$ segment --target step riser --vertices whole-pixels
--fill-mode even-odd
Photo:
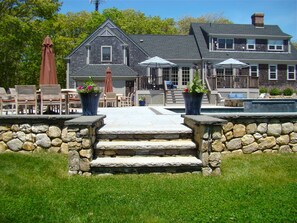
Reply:
[[[119,167],[115,168],[105,167],[93,167],[91,170],[93,175],[94,174],[109,174],[107,173],[114,174],[120,174],[127,173],[132,174],[132,173],[136,174],[147,173],[176,173],[195,172],[201,172],[201,167],[190,167],[187,166],[183,167],[136,167],[130,167],[132,168],[126,167]]]
[[[155,149],[147,150],[146,149],[140,150],[132,150],[128,149],[114,150],[102,150],[99,149],[95,150],[95,156],[100,157],[104,157],[133,156],[158,156],[162,157],[167,156],[186,156],[190,155],[193,156],[197,156],[197,150],[193,149],[185,149],[181,150],[175,149],[170,149],[158,150],[160,149],[153,150]]]
[[[118,140],[131,141],[144,140],[163,139],[167,140],[176,139],[188,139],[192,137],[192,133],[177,133],[169,134],[171,133],[165,134],[113,134],[107,133],[109,134],[100,133],[97,138],[98,140],[102,139],[109,140]]]

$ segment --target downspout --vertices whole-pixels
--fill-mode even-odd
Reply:
[[[69,76],[70,64],[70,60],[68,57],[66,60],[67,64],[66,75],[66,88],[69,89],[70,88],[69,86],[69,82],[70,74]]]

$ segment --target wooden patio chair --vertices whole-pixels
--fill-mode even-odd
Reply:
[[[125,107],[132,106],[132,92],[131,92],[127,94],[129,95],[127,96],[122,96],[120,101],[121,107]]]
[[[68,92],[68,104],[65,106],[68,106],[68,113],[73,112],[73,110],[78,108],[81,107],[81,101],[79,95],[76,91],[72,91],[74,92]]]
[[[37,101],[36,86],[34,85],[15,85],[16,95],[16,114],[18,114],[19,110],[19,106],[24,106],[26,114],[28,114],[28,106],[34,108],[35,108],[35,116],[37,113],[38,108],[37,105]]]
[[[40,105],[41,115],[43,115],[43,107],[46,106],[49,110],[52,109],[58,111],[59,111],[60,116],[62,113],[62,96],[60,84],[54,84],[50,85],[40,85]]]
[[[3,112],[5,107],[7,107],[6,112],[8,115],[8,111],[11,111],[12,114],[14,110],[15,112],[16,106],[15,95],[11,94],[7,94],[6,90],[2,87],[0,87],[0,114],[1,116]]]
[[[106,97],[104,93],[102,93],[100,94],[99,103],[99,107],[105,107],[105,97]]]
[[[116,107],[117,102],[117,98],[116,93],[112,92],[107,92],[106,95],[105,103],[105,107],[109,106],[108,105],[108,103],[110,103],[112,107]]]

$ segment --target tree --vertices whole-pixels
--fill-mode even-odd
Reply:
[[[39,78],[39,67],[41,60],[41,44],[45,34],[42,30],[39,29],[41,24],[45,21],[51,19],[58,11],[60,4],[57,0],[48,1],[40,0],[4,0],[0,2],[0,18],[1,16],[0,25],[0,86],[11,87],[17,84],[35,84]],[[39,58],[39,65],[37,62],[37,58]]]
[[[178,21],[177,22],[177,27],[179,34],[188,34],[189,32],[191,22],[192,23],[210,23],[227,24],[231,24],[233,23],[229,20],[225,18],[220,14],[207,14],[196,18],[187,16],[184,17]]]

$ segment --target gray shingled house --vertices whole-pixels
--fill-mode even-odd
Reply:
[[[75,87],[90,75],[103,87],[105,71],[108,66],[111,68],[115,92],[123,94],[136,90],[151,89],[161,92],[164,88],[164,80],[170,80],[179,89],[183,89],[192,78],[196,70],[200,71],[201,77],[210,89],[208,98],[212,103],[216,103],[217,93],[225,95],[231,92],[241,92],[247,97],[257,97],[259,93],[259,86],[297,87],[296,75],[297,65],[297,51],[290,42],[291,36],[285,33],[276,25],[264,25],[264,15],[258,12],[252,16],[252,23],[244,25],[232,24],[203,24],[193,23],[190,28],[189,35],[127,35],[109,19],[105,22],[67,56],[67,88]],[[137,64],[155,55],[177,64],[177,67],[152,70]],[[250,65],[249,67],[240,70],[227,68],[223,69],[215,69],[214,64],[230,58],[234,58]],[[152,85],[153,78],[156,85]]]

